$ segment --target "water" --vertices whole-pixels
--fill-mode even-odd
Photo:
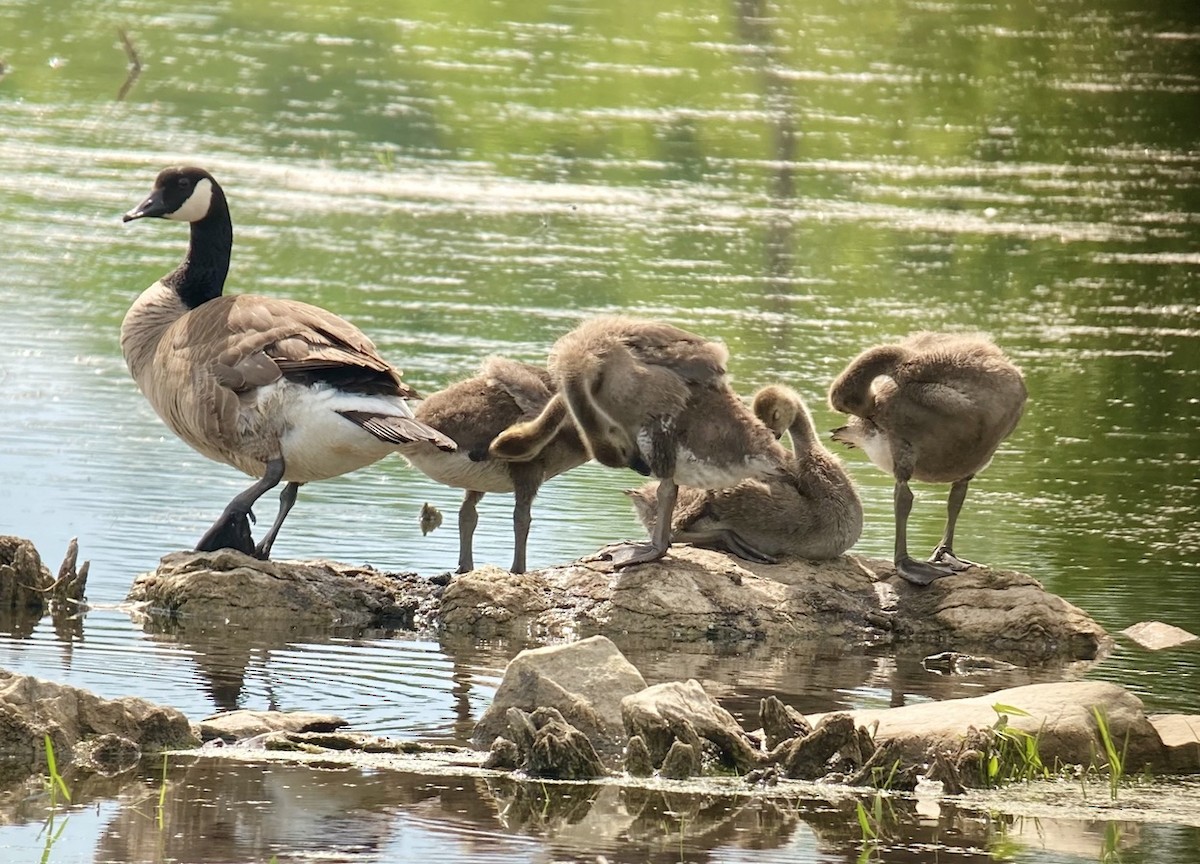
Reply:
[[[829,382],[861,348],[922,328],[987,329],[1024,369],[1032,399],[1022,424],[970,491],[958,541],[967,557],[1029,572],[1114,630],[1153,618],[1200,632],[1195,583],[1200,557],[1199,217],[1200,11],[1127,2],[857,3],[456,4],[406,9],[375,0],[210,5],[182,11],[159,0],[0,2],[0,484],[0,531],[33,539],[53,569],[72,535],[93,564],[83,637],[0,627],[0,666],[117,695],[137,694],[178,706],[194,719],[230,706],[335,711],[361,730],[435,743],[464,743],[518,643],[451,643],[395,632],[169,633],[118,608],[133,577],[173,549],[190,547],[246,478],[202,459],[168,433],[130,382],[116,342],[119,323],[133,296],[176,263],[187,241],[180,225],[119,222],[164,165],[192,161],[213,170],[230,195],[237,235],[229,289],[293,297],[332,308],[364,328],[418,389],[431,392],[472,371],[489,352],[535,360],[584,314],[629,310],[726,340],[740,392],[782,379],[802,392],[822,430],[839,424],[822,399]],[[310,849],[323,860],[393,860],[405,849],[461,860],[620,860],[631,837],[628,860],[843,860],[857,855],[852,811],[813,821],[725,795],[705,817],[693,797],[663,807],[683,820],[599,795],[589,810],[647,813],[638,828],[564,845],[562,824],[507,817],[510,798],[472,782],[339,776],[347,841],[305,833],[306,807],[258,787],[326,782],[289,769],[193,768],[180,761],[170,775],[184,789],[196,769],[214,774],[177,802],[180,837],[167,848],[129,845],[130,789],[101,787],[74,812],[47,860],[282,860]],[[713,645],[666,650],[621,644],[650,682],[697,676],[739,716],[752,716],[760,696],[774,691],[804,711],[941,698],[1084,674],[1129,685],[1154,710],[1200,712],[1200,663],[1194,650],[1152,656],[1124,644],[1095,669],[1027,669],[952,682],[923,672],[918,658],[820,645],[735,652]],[[275,549],[281,558],[328,557],[432,575],[455,565],[457,494],[389,459],[354,475],[306,487]],[[558,563],[639,531],[619,491],[637,478],[589,465],[546,484],[535,504],[530,566]],[[1041,837],[946,808],[936,818],[902,820],[901,844],[933,843],[955,860],[1002,855],[984,836],[1010,838],[1018,860],[1091,860],[1108,818],[1048,823]],[[891,554],[890,482],[854,453],[846,456],[867,508],[862,554]],[[1196,828],[1144,823],[1123,828],[1123,860],[1195,861]],[[490,495],[482,505],[476,559],[506,565],[511,555],[510,500]],[[20,861],[41,857],[43,808],[32,805],[0,827],[0,843]],[[945,489],[921,488],[909,532],[917,549],[940,536]],[[962,845],[915,826],[955,821],[988,826]],[[144,68],[122,102],[127,62],[116,28],[127,30]],[[416,515],[427,500],[447,513],[443,528],[422,537]],[[236,843],[197,852],[235,825]],[[142,795],[156,798],[156,774],[148,768]]]

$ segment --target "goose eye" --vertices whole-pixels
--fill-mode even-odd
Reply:
[[[178,181],[178,186],[184,189],[189,188],[191,184],[189,178],[185,177],[181,177]]]

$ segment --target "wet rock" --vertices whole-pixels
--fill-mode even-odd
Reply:
[[[21,637],[29,636],[47,611],[52,615],[57,635],[68,642],[81,635],[80,621],[77,614],[85,603],[85,591],[89,565],[87,561],[77,568],[78,542],[72,537],[56,578],[52,576],[33,544],[26,539],[8,535],[0,536],[0,630]]]
[[[634,777],[650,777],[654,772],[654,765],[650,754],[644,740],[639,736],[635,735],[630,738],[626,747],[624,766],[627,773]]]
[[[1159,714],[1148,717],[1151,723],[1159,735],[1166,751],[1167,770],[1171,772],[1193,774],[1200,773],[1200,715]]]
[[[81,742],[75,747],[73,755],[75,766],[81,770],[103,776],[114,776],[137,767],[141,758],[141,749],[135,742],[122,736],[106,733]]]
[[[502,736],[494,739],[489,750],[489,755],[483,764],[484,768],[509,771],[515,770],[521,766],[521,757],[520,750],[514,742]]]
[[[767,750],[773,750],[782,742],[807,735],[812,731],[812,726],[803,715],[774,696],[768,696],[760,701],[760,722],[764,733]]]
[[[758,766],[762,760],[761,754],[752,746],[750,738],[733,717],[705,692],[699,683],[693,679],[685,683],[673,682],[652,686],[626,697],[620,705],[627,736],[640,736],[648,748],[652,764],[661,766],[676,739],[692,746],[700,753],[702,740],[712,743],[722,764],[744,774]]]
[[[1114,739],[1127,744],[1126,762],[1128,774],[1148,765],[1155,770],[1165,770],[1170,761],[1158,733],[1145,714],[1141,700],[1120,686],[1104,682],[1083,681],[1030,685],[1003,690],[977,697],[917,704],[887,709],[865,709],[849,712],[855,724],[869,727],[877,723],[873,738],[879,743],[890,742],[905,759],[919,763],[931,749],[958,753],[974,731],[990,729],[999,720],[994,705],[1011,706],[1025,712],[1030,716],[1008,715],[1007,725],[1038,737],[1040,757],[1046,765],[1092,764],[1093,759],[1104,760],[1093,707],[1102,711]]]
[[[671,745],[659,771],[659,775],[665,779],[683,780],[701,774],[701,763],[700,754],[694,746],[677,739]]]
[[[848,556],[818,563],[793,558],[776,565],[753,564],[709,550],[674,545],[664,559],[613,573],[609,563],[592,559],[524,574],[511,574],[490,566],[459,577],[446,589],[441,610],[442,626],[450,632],[489,636],[504,634],[562,639],[578,632],[615,634],[665,643],[700,640],[787,640],[836,637],[883,642],[912,642],[936,648],[976,648],[1023,658],[1094,659],[1108,640],[1106,632],[1084,612],[1045,590],[1036,580],[1022,574],[976,567],[920,588],[895,578],[891,562]]]
[[[856,735],[856,726],[850,715],[845,713],[825,715],[811,733],[794,739],[782,745],[774,756],[785,776],[791,779],[815,780],[826,775],[830,770],[828,763],[839,750],[853,741]]]
[[[0,780],[17,779],[44,770],[46,763],[44,736],[50,735],[60,772],[75,763],[74,751],[82,742],[108,735],[128,740],[144,753],[198,746],[200,742],[184,715],[175,709],[159,706],[139,698],[103,699],[85,690],[0,670]]]
[[[198,726],[202,740],[207,741],[218,738],[230,743],[270,732],[282,731],[291,732],[329,732],[349,725],[347,721],[335,715],[301,711],[293,712],[238,710],[214,715],[199,721]]]
[[[475,746],[483,750],[509,727],[508,710],[514,707],[529,712],[543,706],[555,708],[567,722],[585,734],[599,752],[615,756],[625,741],[622,722],[621,699],[646,687],[642,676],[607,638],[599,636],[577,642],[522,651],[509,663],[492,703],[477,722],[472,739]]]
[[[335,624],[359,626],[387,626],[416,629],[435,611],[440,588],[414,574],[385,573],[369,567],[357,567],[326,561],[262,561],[227,548],[213,552],[177,552],[163,557],[156,572],[137,575],[127,598],[167,614],[252,625],[283,620],[293,624]]]
[[[542,707],[529,714],[514,707],[506,712],[512,740],[519,754],[518,766],[534,777],[565,780],[583,780],[604,776],[606,772],[595,750],[586,736],[566,721],[557,709]]]
[[[1197,642],[1200,637],[1176,626],[1157,621],[1148,621],[1135,624],[1125,629],[1120,632],[1142,647],[1151,650],[1163,650]]]

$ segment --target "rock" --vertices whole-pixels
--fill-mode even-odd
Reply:
[[[521,752],[514,742],[500,735],[493,741],[487,758],[483,764],[483,768],[508,771],[517,770],[521,764]]]
[[[529,712],[543,706],[556,708],[567,722],[585,734],[599,752],[615,756],[624,742],[621,701],[625,696],[643,689],[646,682],[609,639],[597,636],[577,642],[522,651],[509,663],[492,703],[477,722],[472,741],[477,748],[486,749],[497,736],[505,733],[509,725],[507,711],[514,707]]]
[[[47,567],[43,564],[39,554],[32,542],[15,536],[0,535],[0,611],[10,614],[22,612],[35,613],[39,619],[43,613],[46,602],[46,595],[54,581]]]
[[[655,769],[651,756],[644,740],[639,736],[634,735],[630,738],[626,747],[624,764],[625,770],[631,777],[648,777],[652,775]]]
[[[110,735],[130,742],[144,753],[198,746],[200,742],[185,716],[175,709],[159,706],[139,698],[103,699],[85,690],[0,670],[0,780],[13,780],[42,771],[47,764],[43,737],[50,734],[59,770],[64,771],[75,762],[74,750],[84,741]],[[111,746],[111,742],[96,747]]]
[[[758,766],[762,760],[761,755],[751,744],[749,737],[733,717],[705,692],[698,682],[692,679],[685,683],[673,682],[652,686],[626,697],[620,702],[625,731],[629,737],[640,736],[646,745],[653,765],[661,765],[676,739],[692,745],[700,753],[699,738],[712,743],[724,765],[745,773]]]
[[[1103,629],[1078,608],[1045,591],[1037,581],[1022,574],[976,567],[920,588],[895,578],[891,562],[848,556],[816,563],[793,558],[776,565],[753,564],[710,550],[675,545],[662,560],[612,573],[610,564],[594,558],[519,575],[488,566],[456,578],[442,596],[441,623],[447,632],[489,637],[506,634],[543,639],[572,637],[575,633],[605,633],[664,643],[705,639],[783,641],[834,637],[881,642],[912,642],[936,648],[977,649],[1024,658],[1094,659],[1109,639]]]
[[[137,575],[127,599],[172,614],[204,621],[223,621],[253,625],[281,620],[294,624],[336,624],[358,626],[396,626],[411,630],[422,625],[435,609],[440,588],[413,574],[384,573],[368,567],[357,567],[326,561],[262,561],[227,548],[213,552],[176,552],[163,557],[156,572]]]
[[[802,714],[772,695],[760,700],[760,722],[764,733],[767,750],[774,750],[780,743],[798,736],[804,736],[812,732],[812,726]]]
[[[1151,723],[1159,735],[1166,751],[1167,771],[1193,774],[1200,773],[1200,715],[1159,714],[1148,717]]]
[[[580,780],[597,778],[606,774],[599,757],[586,736],[564,720],[563,716],[554,708],[539,708],[530,714],[513,707],[506,712],[510,727],[511,738],[519,754],[518,766],[534,777],[564,780]]]
[[[677,739],[671,745],[659,771],[659,775],[665,779],[683,780],[701,774],[701,762],[700,755],[694,746]]]
[[[104,776],[114,776],[137,767],[141,758],[141,750],[135,742],[122,736],[107,733],[80,742],[74,749],[73,757],[75,766],[82,770]]]
[[[231,743],[265,733],[278,731],[295,732],[329,732],[349,725],[347,721],[335,715],[301,711],[293,712],[238,710],[214,715],[199,721],[198,727],[203,741],[219,738]]]
[[[782,745],[779,752],[774,755],[787,778],[794,779],[814,780],[826,775],[829,771],[827,764],[838,750],[856,740],[856,725],[848,713],[836,713],[824,716],[812,732]]]
[[[1031,715],[1009,714],[1008,725],[1038,737],[1040,757],[1046,766],[1104,762],[1093,706],[1102,710],[1114,739],[1123,747],[1127,736],[1126,773],[1135,773],[1146,765],[1156,770],[1165,770],[1169,757],[1155,728],[1146,717],[1141,700],[1122,687],[1107,682],[1085,681],[1027,685],[994,692],[983,696],[917,704],[887,709],[865,709],[849,712],[855,724],[868,727],[878,722],[874,735],[876,743],[890,742],[904,759],[920,761],[931,749],[958,752],[973,731],[993,727],[999,718],[994,705],[1013,706]]]
[[[1135,624],[1125,629],[1120,632],[1142,647],[1151,650],[1160,650],[1172,648],[1196,642],[1200,637],[1176,626],[1157,621],[1148,621]]]

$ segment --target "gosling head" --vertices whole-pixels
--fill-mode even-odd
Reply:
[[[755,394],[752,405],[752,409],[757,418],[772,431],[776,439],[780,439],[793,424],[796,418],[804,408],[801,398],[791,389],[782,385],[770,385],[761,389]]]
[[[175,167],[165,169],[157,176],[152,192],[141,204],[124,214],[123,221],[154,217],[186,222],[199,222],[208,216],[215,196],[220,194],[219,188],[211,175],[203,169],[196,167]]]

